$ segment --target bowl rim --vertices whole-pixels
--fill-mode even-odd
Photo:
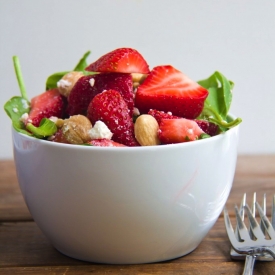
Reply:
[[[223,132],[215,136],[208,138],[187,142],[178,143],[161,145],[145,146],[139,146],[131,147],[127,146],[123,147],[111,147],[91,146],[76,144],[68,144],[55,142],[51,142],[47,140],[35,138],[35,137],[19,132],[12,126],[12,130],[13,144],[14,142],[14,135],[17,135],[29,140],[34,141],[38,144],[45,145],[52,147],[63,148],[69,148],[73,150],[82,150],[89,151],[87,150],[95,151],[93,150],[110,151],[134,151],[132,152],[138,151],[159,150],[157,151],[164,150],[169,150],[169,148],[179,149],[182,148],[195,146],[204,144],[205,143],[211,143],[221,139],[225,136],[231,135],[230,134],[235,131],[238,131],[240,124],[229,129],[225,132]],[[236,117],[230,114],[228,115],[233,119]]]

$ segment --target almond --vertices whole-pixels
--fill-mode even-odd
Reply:
[[[80,78],[85,75],[81,72],[75,71],[73,71],[66,74],[57,82],[57,86],[60,93],[61,94],[66,97],[69,95],[73,87],[78,80]]]
[[[138,87],[141,83],[142,84],[145,79],[146,79],[147,75],[148,74],[135,73],[131,73],[132,78],[133,82],[133,83],[134,88]]]
[[[72,116],[69,118],[64,120],[62,128],[62,132],[64,136],[69,143],[74,144],[81,144],[85,143],[91,139],[89,133],[92,127],[90,120],[86,117],[82,115],[74,115],[76,116]]]
[[[135,136],[137,140],[141,146],[148,146],[159,145],[160,141],[158,137],[158,131],[159,127],[158,123],[154,117],[150,115],[144,114],[140,116],[139,116],[136,121],[134,126]]]

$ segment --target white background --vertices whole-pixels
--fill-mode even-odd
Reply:
[[[0,158],[12,158],[11,122],[3,110],[4,103],[11,97],[20,93],[15,76],[12,61],[13,54],[19,56],[29,98],[43,92],[46,78],[53,72],[71,70],[87,49],[92,51],[89,62],[96,60],[103,54],[120,47],[131,47],[136,49],[145,57],[151,68],[157,65],[171,64],[195,80],[204,79],[217,70],[221,72],[228,78],[235,82],[234,96],[231,109],[231,113],[242,118],[239,147],[239,154],[275,154],[275,1],[269,0],[128,0],[0,0],[0,117],[1,125],[0,148]]]

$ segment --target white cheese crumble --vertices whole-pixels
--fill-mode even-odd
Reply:
[[[93,87],[95,83],[95,79],[93,78],[92,77],[89,81],[89,82],[91,86],[92,87]]]
[[[139,116],[140,114],[140,112],[138,108],[134,107],[133,112],[134,117],[135,116]]]
[[[91,139],[103,139],[103,138],[107,139],[111,139],[113,135],[113,134],[109,129],[105,123],[99,120],[95,124],[89,132]]]
[[[59,118],[55,116],[52,116],[48,119],[54,122],[55,124]]]
[[[71,86],[69,85],[73,84],[67,80],[63,79],[59,80],[57,83],[57,87],[60,88],[66,88]]]
[[[28,113],[25,113],[21,116],[20,121],[22,121],[24,123],[31,122],[29,121],[28,120],[29,116]]]
[[[14,114],[15,113],[19,112],[18,111],[18,110],[15,106],[13,109]]]

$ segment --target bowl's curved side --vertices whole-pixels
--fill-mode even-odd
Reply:
[[[35,221],[54,246],[66,255],[83,260],[105,263],[140,263],[162,261],[185,255],[195,249],[213,225],[220,214],[231,190],[237,157],[238,126],[221,135],[188,144],[147,147],[138,150],[111,148],[115,150],[102,150],[95,148],[55,145],[50,142],[43,142],[13,131],[14,155],[19,183],[26,203]]]

